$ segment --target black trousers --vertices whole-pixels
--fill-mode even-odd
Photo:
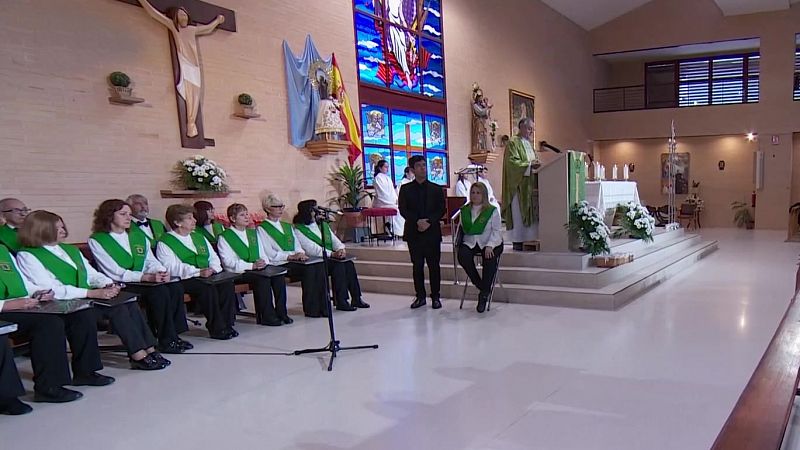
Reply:
[[[232,328],[233,327],[237,310],[237,300],[233,281],[214,285],[210,285],[195,278],[190,278],[181,282],[186,293],[190,295],[206,318],[206,327],[210,334],[214,335],[218,335]]]
[[[303,312],[307,315],[318,317],[327,311],[325,288],[326,272],[324,264],[320,263],[308,265],[293,263],[289,263],[285,266],[289,271],[289,276],[294,279],[301,279]]]
[[[331,277],[334,296],[334,301],[336,305],[346,305],[348,302],[348,293],[351,300],[355,302],[361,300],[362,294],[355,266],[353,261],[348,261],[338,262],[332,259],[328,259],[328,271]]]
[[[176,340],[179,334],[188,331],[183,298],[184,294],[184,289],[181,283],[170,283],[154,286],[127,286],[124,290],[136,293],[145,306],[148,322],[152,331],[159,343],[165,345]]]
[[[268,320],[282,319],[288,317],[286,302],[287,298],[285,276],[281,275],[272,277],[264,277],[249,273],[245,273],[242,277],[242,280],[248,283],[253,292],[256,315],[256,323],[261,324]]]
[[[147,349],[156,345],[156,340],[151,331],[136,301],[123,304],[111,307],[104,307],[100,306],[93,308],[101,318],[109,320],[114,333],[119,337],[128,354],[131,355],[139,351]]]
[[[5,400],[16,398],[25,394],[24,388],[18,374],[13,357],[13,351],[10,346],[8,339],[5,334],[0,337],[0,404]]]
[[[484,250],[480,248],[477,244],[473,249],[462,243],[458,246],[457,256],[458,262],[465,270],[473,285],[481,291],[481,294],[488,295],[491,291],[492,283],[498,268],[498,260],[503,251],[503,243],[493,248],[494,257],[490,259],[485,258]],[[474,257],[477,253],[481,254],[483,271],[482,276],[478,273],[475,263]]]
[[[427,263],[429,273],[432,299],[440,299],[440,293],[441,278],[440,269],[441,249],[440,242],[436,241],[420,240],[422,241],[409,241],[408,246],[413,267],[413,275],[416,299],[426,299],[426,293],[424,267]]]
[[[19,331],[31,336],[31,359],[34,375],[33,379],[37,390],[62,386],[71,383],[70,371],[67,357],[66,340],[68,340],[72,354],[72,371],[77,374],[86,374],[103,369],[97,341],[96,314],[94,309],[87,309],[70,314],[63,315],[19,312],[10,312],[0,313],[0,319],[16,323]]]

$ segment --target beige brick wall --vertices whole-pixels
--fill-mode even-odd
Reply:
[[[33,208],[47,208],[63,215],[76,241],[89,235],[89,216],[100,201],[137,191],[148,196],[156,218],[173,200],[160,198],[158,191],[170,187],[170,169],[177,160],[198,152],[180,147],[167,31],[138,8],[113,0],[5,0],[0,18],[0,155],[3,171],[0,181],[0,196],[18,196]],[[258,193],[265,188],[277,191],[291,205],[304,198],[327,198],[330,188],[325,180],[328,170],[345,154],[313,160],[289,144],[282,42],[286,38],[296,52],[301,49],[306,34],[311,32],[321,53],[335,52],[351,95],[357,98],[351,0],[213,0],[218,4],[237,11],[238,33],[222,31],[200,38],[205,81],[204,122],[207,137],[216,138],[217,146],[200,152],[221,164],[229,173],[231,187],[243,193],[213,202],[220,209],[237,200],[256,209]],[[508,87],[537,95],[538,137],[578,147],[587,141],[594,71],[587,33],[537,1],[523,0],[493,3],[475,0],[445,0],[445,45],[452,166],[464,164],[469,144],[469,99],[471,82],[479,81],[493,101],[501,130],[508,130]],[[108,103],[107,73],[121,69],[133,78],[135,93],[147,102],[129,107]],[[232,117],[239,92],[252,93],[263,119],[245,120]],[[500,164],[492,172],[499,191]]]

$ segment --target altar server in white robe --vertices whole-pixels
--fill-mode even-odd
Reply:
[[[472,183],[468,178],[466,174],[459,172],[461,173],[457,173],[458,177],[455,187],[455,196],[460,197],[469,198],[469,194]]]
[[[404,170],[404,174],[400,181],[395,190],[399,200],[399,193],[402,186],[414,180],[415,176],[412,168],[407,166]]]
[[[488,198],[488,202],[499,210],[500,206],[496,198],[492,187],[488,179],[488,167],[483,166],[478,169],[477,174],[477,181],[483,183],[486,187]]]
[[[394,234],[398,236],[402,236],[405,221],[399,213],[398,200],[397,191],[395,191],[394,185],[389,174],[389,163],[385,160],[380,160],[375,167],[373,185],[377,196],[373,202],[372,206],[376,208],[390,208],[398,211],[396,215],[391,218],[391,229]]]

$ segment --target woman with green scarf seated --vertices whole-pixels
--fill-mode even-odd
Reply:
[[[215,210],[213,205],[207,201],[199,201],[194,203],[194,216],[197,222],[195,230],[201,234],[212,244],[216,246],[219,237],[225,229],[222,223],[217,222],[215,219]]]
[[[484,313],[498,266],[498,260],[503,250],[503,244],[499,209],[489,203],[487,187],[481,182],[473,183],[470,189],[470,201],[461,208],[460,214],[463,239],[458,245],[457,256],[459,264],[463,267],[471,281],[480,291],[477,309],[479,313]],[[478,273],[474,259],[477,254],[481,254],[483,270],[482,275]]]

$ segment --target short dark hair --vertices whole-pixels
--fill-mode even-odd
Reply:
[[[425,162],[425,160],[424,156],[420,155],[413,155],[409,160],[409,165],[412,169],[413,170],[417,162]]]
[[[166,211],[165,217],[168,225],[171,229],[175,229],[177,221],[181,221],[184,216],[188,215],[192,215],[194,212],[194,208],[191,206],[183,204],[175,204],[169,206]]]
[[[381,159],[375,164],[374,171],[373,175],[376,176],[379,172],[380,174],[381,169],[384,165],[388,165],[388,161],[383,159]]]
[[[248,211],[247,207],[240,203],[235,203],[230,205],[227,209],[226,214],[229,220],[233,223],[232,219],[242,211]]]
[[[404,170],[404,175],[409,174],[407,173],[413,172],[413,168],[409,166],[406,166]]]
[[[92,228],[92,232],[110,232],[114,214],[125,206],[131,207],[127,202],[119,199],[110,199],[102,202],[94,212],[94,216]]]
[[[194,210],[194,216],[197,221],[199,226],[204,226],[212,222],[213,217],[209,217],[208,212],[214,208],[210,202],[206,201],[198,201],[193,204]]]
[[[314,220],[314,215],[313,210],[317,205],[317,201],[313,199],[308,199],[310,200],[305,200],[298,203],[297,208],[298,212],[293,219],[293,223],[297,225],[299,224],[306,225],[311,224]]]

